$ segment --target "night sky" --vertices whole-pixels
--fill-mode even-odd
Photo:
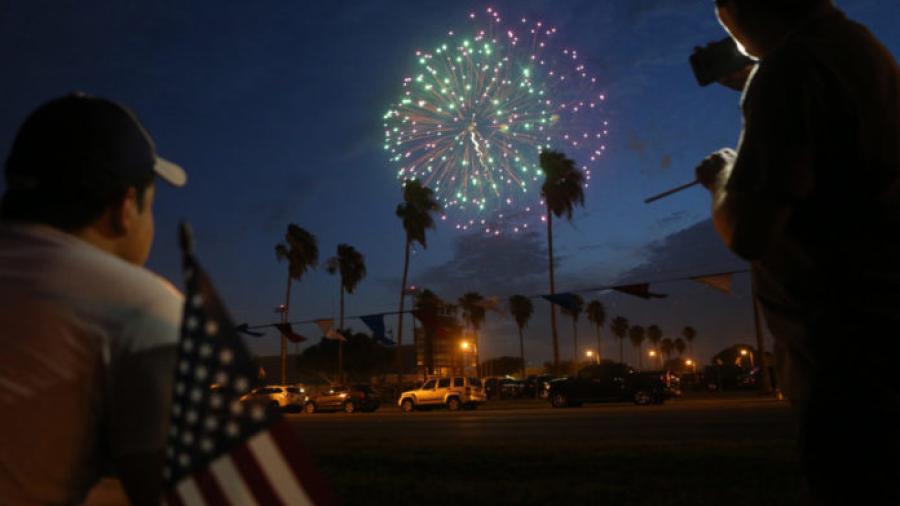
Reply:
[[[642,198],[690,180],[696,163],[713,150],[735,144],[740,125],[737,93],[721,87],[698,88],[686,60],[694,47],[724,37],[709,0],[659,0],[452,2],[415,1],[323,2],[267,1],[180,2],[0,0],[0,56],[5,70],[0,86],[0,155],[4,160],[17,126],[33,108],[50,98],[77,90],[114,99],[132,107],[154,137],[160,154],[182,165],[190,174],[186,189],[159,188],[156,204],[157,237],[148,266],[181,286],[175,228],[180,219],[190,220],[197,235],[197,254],[218,285],[237,322],[268,323],[277,318],[272,309],[283,300],[287,265],[275,262],[274,247],[291,221],[317,235],[322,261],[335,254],[337,243],[351,243],[366,256],[369,275],[347,301],[347,315],[396,311],[403,260],[404,233],[393,211],[401,199],[400,186],[382,148],[382,115],[399,96],[401,80],[412,71],[415,51],[441,42],[449,29],[467,27],[468,13],[491,6],[508,16],[538,18],[557,28],[562,42],[576,48],[603,85],[610,126],[606,157],[595,168],[584,209],[577,209],[573,223],[556,226],[559,291],[747,268],[721,246],[708,221],[708,194],[697,188],[647,206]],[[425,251],[417,250],[411,261],[411,281],[453,301],[469,289],[504,298],[515,293],[534,295],[547,292],[545,232],[487,238],[439,226]],[[645,326],[656,323],[673,339],[685,324],[698,328],[695,353],[702,362],[729,344],[754,341],[748,275],[738,275],[731,296],[688,282],[655,285],[668,299],[645,301],[618,294],[586,294],[586,299],[600,297],[609,312]],[[320,267],[295,286],[291,320],[337,316],[338,280]],[[900,53],[900,3],[895,0],[841,0],[839,6],[874,32],[896,56]],[[513,320],[489,312],[482,338],[483,358],[519,352]],[[525,334],[529,363],[550,359],[549,305],[535,300],[536,314]],[[572,357],[571,322],[563,318],[559,324],[563,359]],[[251,344],[257,353],[276,353],[278,337],[272,332]],[[586,321],[580,325],[582,351],[596,342]],[[296,329],[319,341],[314,325]],[[357,319],[348,326],[366,330]]]

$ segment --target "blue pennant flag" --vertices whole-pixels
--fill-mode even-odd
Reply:
[[[576,310],[578,303],[574,293],[567,292],[563,293],[550,295],[542,295],[541,297],[550,302],[559,306],[564,309],[571,311]]]
[[[383,314],[377,314],[358,317],[372,331],[374,339],[381,344],[389,346],[395,345],[396,343],[386,337],[386,332]]]

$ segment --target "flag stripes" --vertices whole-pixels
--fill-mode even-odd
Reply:
[[[258,506],[258,504],[234,463],[230,455],[226,455],[218,459],[211,464],[211,470],[221,488],[223,493],[227,498],[229,503],[234,505],[251,506]]]
[[[314,504],[302,488],[285,460],[283,455],[270,436],[267,430],[254,436],[249,440],[248,445],[265,474],[273,486],[275,492],[284,504],[303,506]]]

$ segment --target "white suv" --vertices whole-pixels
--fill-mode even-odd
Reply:
[[[427,380],[419,389],[403,392],[397,402],[403,412],[410,412],[418,408],[429,407],[440,407],[444,406],[453,411],[463,408],[473,409],[485,401],[484,390],[480,379],[472,377],[465,377],[460,376]]]

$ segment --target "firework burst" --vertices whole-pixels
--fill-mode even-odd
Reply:
[[[449,32],[446,40],[431,51],[417,50],[414,73],[403,79],[401,99],[384,115],[384,147],[402,182],[416,178],[433,189],[446,210],[443,218],[461,230],[479,229],[490,235],[523,231],[543,209],[539,190],[544,178],[537,160],[544,149],[562,150],[579,162],[589,183],[592,166],[603,156],[608,126],[603,116],[605,97],[595,76],[589,74],[576,49],[553,47],[556,29],[524,18],[507,27],[498,11],[488,8],[483,15],[469,14],[475,26],[470,33]]]

